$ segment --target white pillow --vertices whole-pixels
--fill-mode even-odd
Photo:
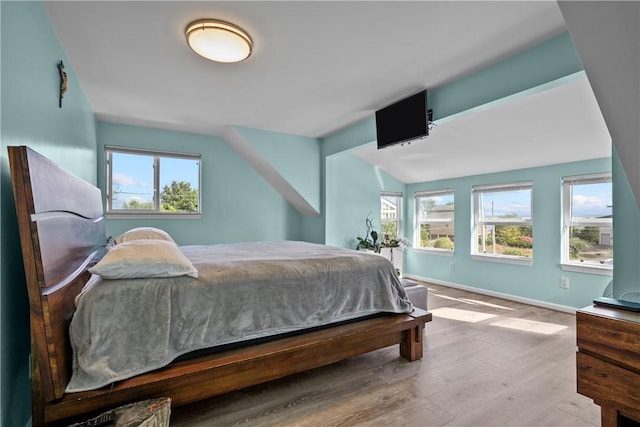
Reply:
[[[159,240],[135,240],[116,245],[93,267],[89,271],[106,279],[144,278],[171,277],[185,275],[197,278],[199,273],[174,242]]]
[[[145,240],[149,239],[154,240],[163,240],[173,242],[175,241],[172,238],[168,233],[163,230],[153,227],[139,227],[127,231],[116,238],[115,241],[116,244],[120,244],[124,242],[138,240]]]

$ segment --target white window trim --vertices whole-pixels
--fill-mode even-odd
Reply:
[[[381,193],[381,197],[385,196],[390,197],[403,197],[403,193],[401,192],[392,192],[384,191],[382,192]]]
[[[613,227],[613,220],[592,218],[584,221],[574,221],[572,217],[571,207],[572,196],[571,189],[574,184],[583,184],[612,183],[612,172],[601,173],[587,174],[563,177],[562,180],[562,216],[563,220],[561,246],[561,269],[564,271],[569,271],[609,276],[613,276],[613,265],[585,264],[579,261],[570,261],[569,252],[569,229],[574,226],[585,227],[600,227],[609,225]]]
[[[613,276],[613,270],[612,266],[585,265],[580,263],[574,263],[561,263],[561,269],[564,271],[569,271],[574,272],[594,274],[606,276]]]
[[[132,219],[133,216],[136,219],[160,219],[158,218],[167,219],[200,219],[203,215],[200,213],[187,213],[187,212],[178,214],[174,212],[170,213],[164,213],[160,212],[156,213],[151,213],[147,210],[148,211],[137,210],[139,211],[133,211],[133,210],[129,213],[125,213],[120,210],[110,213],[106,213],[105,216],[108,219]]]
[[[411,248],[416,252],[421,252],[442,256],[453,256],[455,251],[455,243],[454,245],[454,249],[429,248],[423,247],[417,247]]]
[[[490,253],[484,254],[476,253],[471,255],[471,259],[475,260],[509,264],[518,265],[529,266],[533,265],[533,257],[523,257],[507,255],[489,254]]]
[[[528,266],[533,266],[533,256],[527,257],[478,252],[477,231],[478,226],[487,225],[498,225],[533,226],[533,181],[524,181],[518,182],[502,184],[480,185],[472,187],[473,203],[473,226],[470,245],[471,249],[471,258],[477,260]],[[493,218],[490,220],[483,219],[479,217],[479,194],[486,192],[511,191],[517,190],[530,190],[530,202],[531,218]]]
[[[423,224],[454,224],[454,234],[455,232],[455,219],[439,218],[433,218],[427,221],[421,221],[419,209],[420,205],[417,201],[419,197],[432,197],[442,195],[447,195],[452,194],[454,197],[454,211],[455,209],[455,189],[451,188],[449,189],[445,189],[421,191],[414,192],[414,196],[416,201],[415,211],[416,211],[415,218],[416,225],[415,226],[413,247],[415,250],[427,253],[449,256],[453,256],[455,252],[455,241],[453,249],[445,249],[420,246],[420,226]]]
[[[157,150],[141,149],[128,147],[112,146],[105,146],[104,158],[105,168],[105,217],[108,219],[130,219],[134,217],[138,219],[200,219],[202,214],[201,207],[202,203],[201,194],[202,159],[200,154],[172,152]],[[113,210],[111,206],[112,176],[112,167],[111,152],[140,155],[154,156],[154,189],[153,193],[154,205],[158,204],[157,210],[131,210],[119,209]],[[159,209],[159,201],[160,157],[196,160],[199,162],[198,175],[198,212],[187,212],[183,213],[169,212],[161,212]]]

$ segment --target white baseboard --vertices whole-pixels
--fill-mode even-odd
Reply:
[[[576,308],[568,306],[537,300],[519,296],[473,287],[445,281],[409,274],[402,277],[406,278],[418,280],[437,285],[459,289],[480,294],[517,302],[549,309],[570,314],[576,314]]]

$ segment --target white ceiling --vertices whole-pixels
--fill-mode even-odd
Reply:
[[[421,89],[437,87],[539,43],[567,30],[555,1],[409,1],[331,1],[323,2],[289,1],[180,2],[176,1],[45,1],[45,7],[87,97],[99,120],[220,136],[226,126],[236,125],[320,138],[372,115],[377,109]],[[407,183],[498,170],[509,164],[511,169],[579,159],[573,155],[593,143],[600,147],[597,157],[610,155],[610,142],[583,137],[603,133],[583,129],[594,122],[593,100],[587,83],[564,90],[560,88],[521,100],[439,125],[425,144],[413,144],[403,151],[393,147],[382,156],[365,148],[359,155]],[[217,64],[195,55],[186,44],[184,29],[189,22],[204,18],[224,19],[245,28],[254,40],[254,55],[239,64]],[[549,120],[551,109],[559,108],[573,127],[561,120]],[[437,163],[439,172],[423,170],[425,157]],[[517,144],[531,148],[525,157]],[[564,147],[570,159],[556,149]],[[553,140],[541,136],[558,135]],[[574,110],[586,108],[582,115]]]

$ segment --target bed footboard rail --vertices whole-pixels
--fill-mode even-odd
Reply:
[[[83,415],[84,418],[93,413],[134,401],[160,397],[171,397],[173,406],[179,406],[308,370],[399,343],[401,356],[411,361],[422,358],[423,334],[425,323],[431,320],[431,313],[415,308],[411,314],[385,315],[266,342],[212,354],[173,364],[165,368],[135,377],[96,391],[67,394],[63,398],[45,405],[45,422],[50,423]]]

